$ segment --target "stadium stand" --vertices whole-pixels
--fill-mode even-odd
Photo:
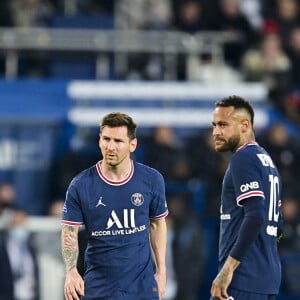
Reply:
[[[66,154],[78,155],[79,159],[85,158],[94,159],[96,149],[91,147],[91,142],[97,135],[97,126],[101,116],[112,110],[122,110],[129,113],[138,121],[140,137],[150,137],[153,128],[159,125],[172,127],[184,148],[191,140],[200,143],[210,126],[210,114],[215,100],[230,94],[239,94],[253,101],[257,110],[256,131],[263,144],[271,132],[272,125],[279,123],[287,129],[294,154],[292,163],[289,149],[279,142],[274,149],[279,164],[283,166],[286,183],[300,208],[299,188],[296,180],[290,181],[290,167],[299,165],[299,75],[297,71],[299,60],[297,30],[299,31],[299,1],[243,0],[238,8],[239,22],[224,15],[218,1],[202,0],[197,15],[186,6],[184,15],[180,14],[181,0],[146,0],[84,1],[78,0],[52,1],[36,0],[34,9],[44,7],[48,10],[38,10],[38,18],[28,19],[29,27],[18,24],[9,2],[19,2],[0,0],[0,87],[1,91],[0,112],[0,181],[14,183],[17,193],[16,202],[29,214],[27,226],[28,230],[43,235],[59,233],[58,218],[48,217],[48,209],[57,196],[64,197],[53,182],[54,165],[59,165]],[[191,194],[192,206],[203,229],[206,248],[206,276],[197,300],[208,299],[210,285],[216,271],[218,224],[215,208],[208,207],[207,202],[220,196],[215,192],[213,196],[208,181],[213,179],[200,173],[183,182],[167,181],[167,193],[186,191]],[[42,245],[38,260],[42,271],[40,284],[42,296],[40,300],[59,299],[63,276],[63,264]],[[299,284],[299,253],[282,255],[284,281],[278,300],[296,300],[300,299]],[[228,42],[242,45],[241,62],[228,59]],[[145,142],[135,154],[142,162],[145,158]],[[45,276],[49,259],[55,264],[48,275],[53,279]],[[251,40],[246,39],[242,23],[251,31]],[[179,19],[186,16],[192,19],[192,24],[183,23]],[[192,7],[196,7],[201,2],[190,0]],[[262,38],[268,39],[268,47],[263,47]],[[47,282],[53,283],[58,278],[58,284],[49,286]]]

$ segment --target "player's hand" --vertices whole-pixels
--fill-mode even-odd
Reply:
[[[218,300],[227,300],[232,299],[228,294],[227,290],[231,282],[233,277],[234,271],[239,265],[240,261],[237,260],[230,256],[228,256],[222,268],[214,280],[212,284],[211,291],[212,298]]]
[[[70,269],[72,270],[67,271],[66,276],[64,290],[65,299],[68,300],[79,300],[81,295],[82,297],[84,294],[84,282],[82,278],[78,272],[76,268]]]
[[[155,276],[155,278],[157,282],[158,287],[159,297],[160,300],[162,299],[164,294],[165,294],[166,284],[166,274],[164,273],[156,273]]]
[[[231,269],[223,267],[212,283],[211,292],[213,299],[220,300],[225,300],[229,298],[228,292],[227,291],[228,287],[231,282],[233,274],[233,272]]]

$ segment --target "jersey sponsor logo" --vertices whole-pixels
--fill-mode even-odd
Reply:
[[[131,197],[131,201],[133,205],[137,206],[141,206],[143,204],[144,200],[144,198],[142,194],[140,193],[134,193]]]
[[[135,209],[123,209],[123,213],[121,215],[117,215],[116,211],[114,210],[113,209],[107,221],[107,225],[105,229],[105,230],[94,231],[92,232],[92,236],[96,237],[105,236],[128,235],[134,234],[142,231],[147,230],[146,225],[136,226],[135,217]]]
[[[98,202],[95,207],[99,207],[100,205],[105,206],[107,205],[102,202],[102,197],[100,197],[98,201]]]
[[[243,193],[248,191],[251,190],[255,189],[259,189],[259,183],[257,181],[253,181],[253,182],[242,184],[240,187],[241,192],[243,192]]]
[[[271,236],[277,237],[277,233],[278,229],[277,226],[268,225],[266,229],[266,233]]]
[[[223,220],[230,220],[231,219],[231,215],[229,214],[221,214],[220,219]]]
[[[92,234],[93,237],[113,236],[122,235],[130,235],[146,230],[146,226],[144,225],[133,228],[125,229],[107,230],[93,231]]]
[[[136,227],[135,222],[135,210],[133,209],[123,209],[123,216],[121,217],[116,214],[115,210],[112,210],[111,216],[109,218],[107,222],[107,226],[106,229],[110,229],[114,224],[117,228],[121,229],[124,228],[132,228]]]
[[[227,214],[223,213],[223,207],[221,204],[220,211],[220,215],[221,213],[220,218],[222,220],[230,220],[231,219],[231,215],[229,214]]]

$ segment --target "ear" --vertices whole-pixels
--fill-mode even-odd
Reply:
[[[250,121],[247,119],[243,119],[241,123],[241,127],[242,133],[244,133],[248,131],[250,127]]]
[[[131,153],[134,152],[137,146],[137,139],[136,138],[130,141],[130,151]]]

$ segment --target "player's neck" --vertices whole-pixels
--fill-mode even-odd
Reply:
[[[238,148],[242,147],[247,144],[255,143],[255,136],[253,132],[246,134],[241,138],[239,147]]]
[[[104,159],[101,163],[101,169],[104,176],[113,181],[121,181],[127,177],[130,173],[132,169],[132,164],[131,159],[127,159],[120,164],[116,166],[108,164]]]

